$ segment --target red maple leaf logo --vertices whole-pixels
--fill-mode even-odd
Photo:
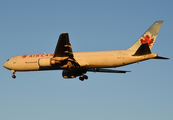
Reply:
[[[148,43],[149,46],[151,46],[152,42],[153,44],[154,38],[150,39],[151,38],[147,35],[143,38],[145,39],[141,39],[141,44],[146,43]]]
[[[28,55],[23,55],[22,58],[26,58],[27,56]]]

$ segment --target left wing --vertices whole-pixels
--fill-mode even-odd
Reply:
[[[59,37],[59,39],[55,49],[53,58],[56,57],[66,57],[73,58],[73,54],[71,45],[69,41],[69,38],[68,33],[62,33]]]
[[[61,64],[61,66],[67,65],[67,69],[70,70],[77,68],[79,68],[79,66],[78,62],[74,59],[71,45],[69,41],[69,38],[68,33],[62,33],[59,37],[59,39],[54,52],[54,56],[53,56],[52,60],[55,60],[54,64],[55,63],[59,63]],[[59,61],[59,57],[61,57],[61,61],[59,62],[58,59]],[[56,62],[57,59],[58,62]]]
[[[118,70],[114,70],[102,68],[96,68],[94,69],[93,67],[92,69],[88,69],[87,71],[92,72],[100,72],[113,73],[121,73],[132,72],[130,71],[126,71]]]

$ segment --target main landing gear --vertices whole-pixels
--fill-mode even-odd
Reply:
[[[80,75],[79,80],[84,81],[85,78],[87,81],[88,77],[89,76],[84,75],[82,76],[81,77]]]
[[[15,75],[16,71],[14,70],[10,70],[13,72],[12,75],[13,73],[12,78],[14,78],[15,80],[16,76]]]

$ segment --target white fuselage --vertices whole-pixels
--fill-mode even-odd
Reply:
[[[73,53],[74,57],[74,59],[78,62],[81,67],[90,68],[106,68],[123,66],[129,64],[142,61],[148,59],[153,58],[157,56],[157,54],[153,53],[145,55],[138,56],[134,56],[132,55],[136,52],[135,51],[127,50],[115,50],[111,51],[105,51],[87,52],[75,52]],[[44,58],[52,58],[53,56],[53,54],[32,54],[30,55],[23,55],[15,56],[6,61],[3,66],[8,69],[18,71],[28,71],[47,70],[53,70],[64,69],[67,67],[65,66],[58,67],[52,66],[41,67],[39,64],[39,59]],[[58,59],[61,60],[61,58]]]

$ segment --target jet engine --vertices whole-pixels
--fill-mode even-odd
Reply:
[[[38,61],[39,66],[44,67],[51,66],[57,63],[62,63],[58,60],[56,60],[49,58],[40,58]]]

